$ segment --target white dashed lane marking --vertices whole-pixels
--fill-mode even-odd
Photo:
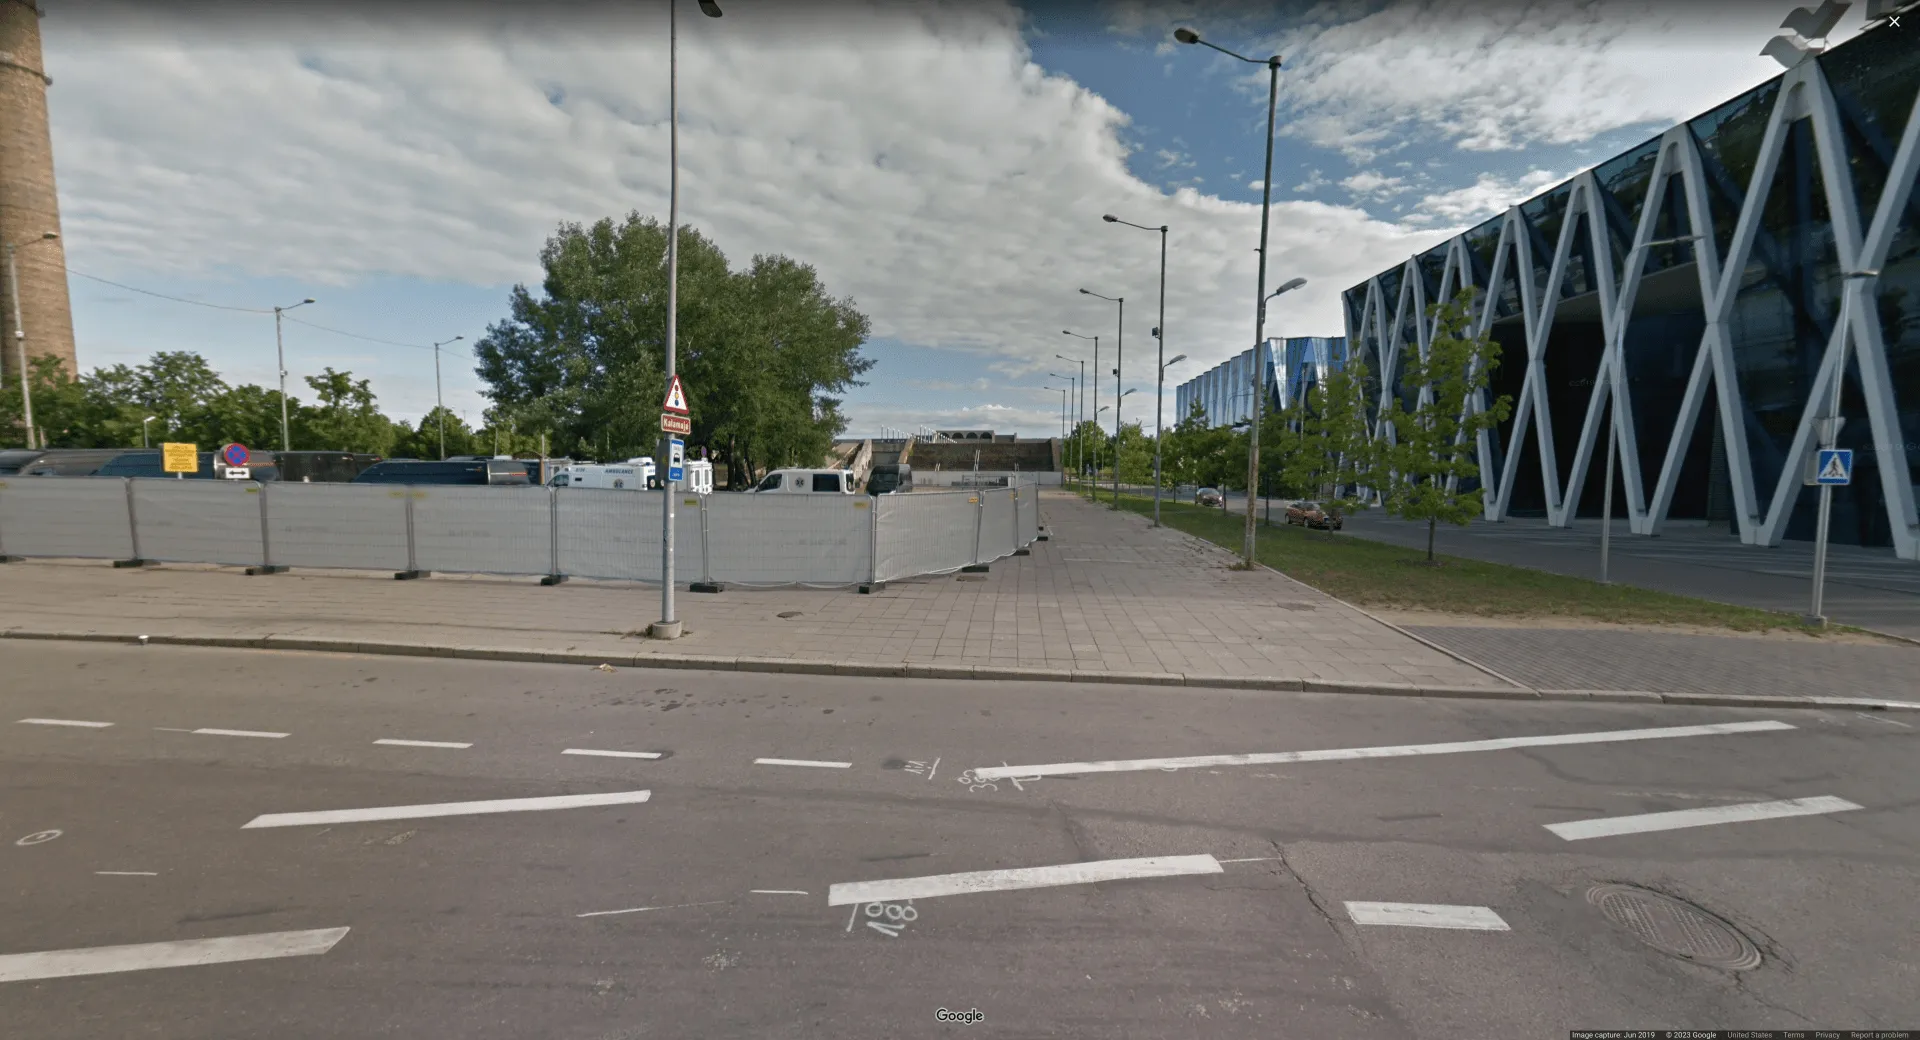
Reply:
[[[348,933],[349,927],[126,945],[47,951],[0,956],[0,983],[258,960],[325,954]]]
[[[213,728],[202,728],[191,730],[192,734],[221,736],[277,739],[289,737],[289,733],[281,732],[240,730]]]
[[[833,884],[829,893],[829,906],[874,902],[885,902],[997,891],[1029,889],[1118,880],[1224,873],[1221,866],[1211,855],[1193,855],[1106,860],[1039,867],[992,870],[912,878]]]
[[[756,758],[753,763],[757,765],[769,765],[826,768],[851,768],[851,762],[788,759],[780,758]]]
[[[1655,832],[1721,824],[1787,818],[1859,810],[1862,806],[1837,797],[1819,796],[1807,798],[1757,803],[1748,803],[1627,816],[1602,818],[1545,825],[1548,830],[1569,841],[1637,833]]]
[[[110,722],[38,718],[17,719],[18,724],[91,728],[106,728],[115,725]]]
[[[260,815],[242,826],[251,829],[376,821],[591,807],[643,803],[650,798],[649,790],[635,791],[503,799]]]
[[[375,739],[374,744],[379,745],[431,748],[464,749],[472,747],[471,742],[454,742],[415,740],[391,738]]]
[[[570,755],[620,758],[651,759],[658,759],[662,757],[661,753],[638,751],[628,751],[593,749],[570,748],[563,750],[562,754]]]
[[[1510,931],[1509,925],[1489,907],[1383,902],[1364,902],[1348,901],[1344,904],[1354,924],[1493,931]]]

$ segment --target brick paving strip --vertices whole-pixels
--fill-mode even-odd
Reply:
[[[687,636],[657,643],[634,635],[658,616],[658,590],[637,584],[581,581],[543,588],[533,579],[450,576],[396,584],[387,573],[304,572],[245,578],[238,568],[179,566],[118,570],[98,562],[42,561],[0,567],[0,636],[285,649],[552,663],[925,678],[1097,682],[1289,691],[1515,699],[1648,700],[1763,707],[1889,706],[1876,698],[1841,698],[1630,689],[1561,691],[1523,684],[1532,673],[1507,661],[1511,648],[1501,649],[1498,673],[1463,655],[1448,633],[1403,630],[1271,570],[1232,571],[1235,555],[1204,541],[1060,492],[1043,495],[1043,522],[1051,536],[1025,556],[997,561],[985,575],[951,575],[894,582],[872,596],[842,590],[729,588],[722,594],[677,596]]]

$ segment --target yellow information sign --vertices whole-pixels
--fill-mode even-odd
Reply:
[[[163,456],[163,473],[198,473],[199,467],[197,444],[191,443],[166,442],[161,445]]]

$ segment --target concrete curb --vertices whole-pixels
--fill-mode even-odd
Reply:
[[[1595,703],[1661,703],[1687,706],[1920,711],[1920,703],[1871,698],[1775,695],[1736,695],[1606,690],[1539,690],[1528,688],[1429,686],[1261,676],[1129,672],[1080,669],[924,664],[900,662],[860,662],[623,652],[611,655],[570,649],[553,651],[295,636],[137,635],[114,633],[14,629],[0,632],[7,639],[312,651],[506,662],[665,669],[711,670],[843,676],[1123,684],[1300,693],[1329,693],[1464,699],[1553,701]]]

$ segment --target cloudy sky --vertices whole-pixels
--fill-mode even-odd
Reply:
[[[1650,0],[1320,0],[1316,2],[1029,0],[725,0],[719,21],[680,0],[682,219],[714,238],[736,266],[765,251],[804,260],[873,318],[870,383],[849,397],[852,434],[929,425],[1056,433],[1064,362],[1092,346],[1061,331],[1097,334],[1110,369],[1118,308],[1076,290],[1125,298],[1125,417],[1151,420],[1158,235],[1100,221],[1101,213],[1170,229],[1166,349],[1191,358],[1168,374],[1168,422],[1174,385],[1251,344],[1267,83],[1264,68],[1170,41],[1177,25],[1248,56],[1283,55],[1268,282],[1309,279],[1270,312],[1269,335],[1341,335],[1340,290],[1779,72],[1759,51],[1794,3]],[[197,349],[231,380],[271,384],[275,372],[272,316],[163,300],[162,295],[252,310],[314,297],[285,327],[291,383],[328,365],[369,377],[389,413],[415,419],[434,404],[432,340],[476,337],[505,314],[509,286],[539,280],[538,249],[559,222],[668,209],[667,0],[530,4],[479,0],[377,4],[286,0],[272,6],[48,0],[43,24],[56,158],[82,366],[139,361],[158,349]],[[446,402],[477,422],[487,401],[464,352],[443,355]],[[1858,31],[1856,8],[1832,39]]]

